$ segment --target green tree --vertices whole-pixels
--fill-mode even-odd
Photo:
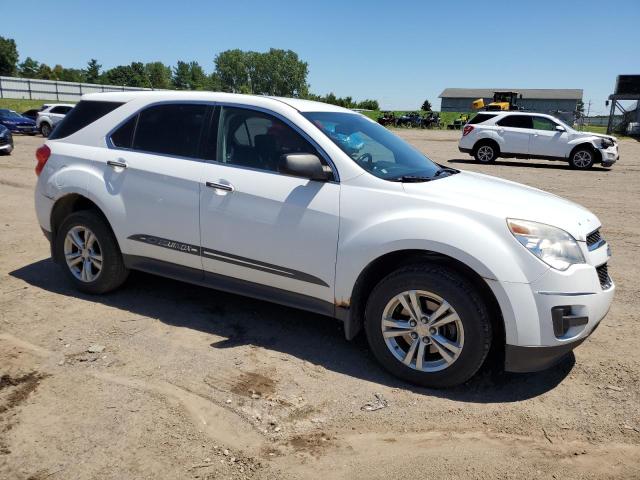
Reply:
[[[87,63],[87,67],[84,71],[84,81],[88,83],[97,84],[100,80],[100,70],[102,66],[98,63],[96,59],[92,59]]]
[[[40,64],[35,60],[28,56],[23,62],[19,64],[18,69],[18,76],[25,78],[36,78]]]
[[[252,92],[258,94],[294,97],[306,96],[308,90],[307,78],[308,70],[308,64],[300,60],[297,54],[290,50],[275,49],[271,48],[268,52],[259,54],[251,53],[248,57],[248,72],[251,83]]]
[[[0,36],[0,75],[7,76],[15,76],[17,72],[17,65],[19,57],[15,41],[12,39],[8,39]]]
[[[120,65],[106,71],[103,77],[103,81],[108,84],[136,87],[150,87],[149,82],[146,76],[144,65],[140,62],[134,62],[129,65]]]
[[[206,89],[208,81],[207,76],[202,67],[195,61],[189,62],[190,80],[190,90],[202,90]]]
[[[171,89],[171,68],[159,61],[147,63],[145,66],[145,74],[152,88],[157,89]]]
[[[422,105],[421,108],[421,110],[429,112],[432,111],[432,106],[429,100],[425,100]]]
[[[35,78],[39,79],[50,80],[55,80],[54,75],[52,69],[47,65],[43,63],[41,63],[39,67]]]
[[[216,74],[220,82],[221,90],[236,93],[240,92],[243,88],[251,90],[249,76],[249,67],[247,63],[250,52],[245,52],[239,49],[234,49],[221,52],[216,57],[214,61]]]
[[[175,89],[182,90],[189,90],[190,88],[191,75],[190,68],[188,63],[179,60],[174,68],[172,81]]]
[[[59,78],[59,80],[63,81],[72,82],[82,82],[84,79],[84,71],[80,69],[70,68],[63,68]]]
[[[357,104],[357,108],[376,111],[379,110],[379,104],[377,100],[371,99],[367,99],[362,101]]]

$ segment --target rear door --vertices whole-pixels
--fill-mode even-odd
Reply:
[[[551,157],[565,158],[567,153],[568,135],[566,131],[560,131],[556,130],[557,123],[546,117],[536,116],[532,116],[533,127],[529,150],[530,155],[534,156]]]
[[[321,182],[279,173],[279,159],[285,153],[311,153],[323,158],[318,151],[300,131],[271,113],[245,108],[223,106],[213,129],[217,132],[216,136],[205,141],[205,155],[209,160],[203,167],[204,177],[200,206],[201,243],[205,275],[214,274],[272,287],[289,293],[294,292],[309,298],[319,299],[331,307],[334,301],[333,290],[338,236],[340,184],[334,181]]]
[[[202,161],[198,159],[201,133],[210,108],[207,104],[187,103],[165,103],[150,106],[131,118],[114,131],[110,137],[111,148],[107,150],[109,156],[105,176],[105,182],[110,191],[123,205],[124,217],[117,219],[119,225],[114,229],[118,234],[123,253],[133,256],[130,260],[145,261],[149,258],[196,269],[199,275],[203,271],[199,253],[200,242],[199,229],[199,201]]]
[[[529,153],[529,145],[532,132],[532,123],[531,116],[527,115],[508,115],[496,122],[497,130],[498,134],[504,141],[501,147],[503,153],[520,154],[525,155]]]

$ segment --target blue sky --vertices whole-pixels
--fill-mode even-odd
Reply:
[[[218,1],[112,0],[105,2],[71,0],[5,2],[4,12],[12,21],[4,21],[0,35],[16,39],[22,61],[27,55],[53,66],[58,63],[71,67],[84,67],[90,58],[96,58],[106,68],[135,61],[161,61],[172,65],[178,60],[197,60],[209,72],[213,70],[213,59],[218,52],[233,48],[263,51],[271,47],[295,50],[309,65],[309,82],[313,92],[323,94],[332,91],[341,96],[350,95],[357,99],[377,98],[384,108],[417,109],[426,97],[438,108],[438,94],[446,87],[572,88],[584,88],[584,102],[592,101],[591,113],[605,113],[604,101],[613,89],[618,73],[640,73],[640,0],[580,1],[563,0],[509,1],[347,1]]]

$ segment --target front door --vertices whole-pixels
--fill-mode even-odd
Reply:
[[[533,156],[550,157],[565,158],[568,143],[567,132],[556,130],[557,123],[546,117],[532,116],[533,128],[530,143],[530,154]]]
[[[203,269],[208,273],[271,287],[286,292],[294,292],[332,305],[339,221],[339,204],[340,184],[333,182],[322,182],[281,174],[278,167],[281,156],[287,153],[318,153],[308,140],[297,130],[277,117],[257,110],[222,106],[218,111],[217,134],[203,150],[210,153],[209,162],[204,165],[204,175],[200,201],[200,219]]]

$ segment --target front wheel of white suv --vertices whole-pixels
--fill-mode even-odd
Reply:
[[[54,246],[55,257],[67,276],[79,291],[94,294],[101,294],[114,290],[126,280],[128,271],[123,262],[122,255],[114,235],[109,227],[100,215],[90,210],[84,210],[70,214],[62,223],[58,229]]]
[[[370,347],[379,362],[393,374],[409,382],[427,387],[441,388],[459,385],[470,379],[481,367],[489,351],[492,337],[490,320],[485,304],[471,283],[454,270],[438,265],[418,264],[397,270],[382,280],[373,290],[367,304],[365,316],[365,329]]]
[[[571,167],[575,169],[580,169],[584,170],[588,169],[592,167],[595,161],[594,155],[594,151],[587,147],[582,147],[577,149],[573,152],[569,161]]]

